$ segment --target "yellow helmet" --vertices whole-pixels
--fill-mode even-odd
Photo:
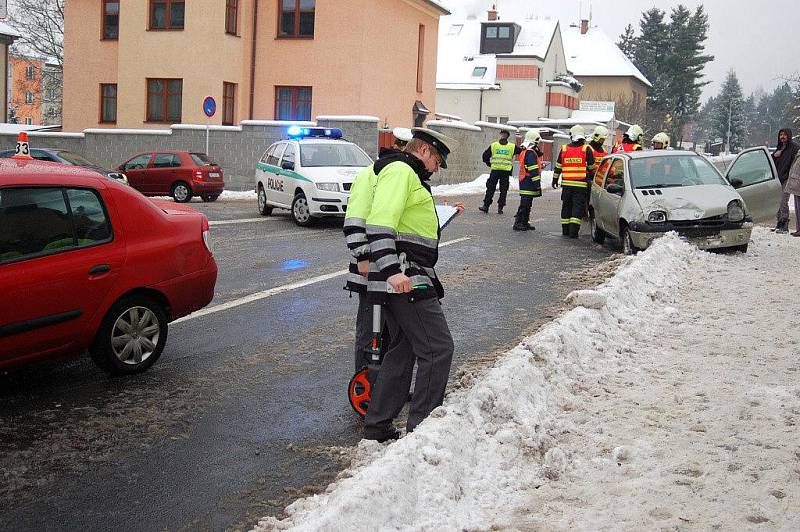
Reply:
[[[542,138],[539,129],[533,128],[526,132],[524,139],[523,144],[527,147],[535,146],[539,144]]]
[[[601,142],[605,141],[608,137],[610,133],[608,129],[602,125],[598,125],[594,130],[592,137],[592,141],[597,142]]]
[[[659,132],[653,137],[651,142],[654,148],[656,143],[660,143],[661,147],[655,149],[665,149],[669,147],[670,143],[670,139],[668,135],[664,132]]]
[[[626,134],[631,141],[635,142],[640,143],[644,133],[642,129],[639,125],[634,124],[627,130]]]
[[[579,125],[574,125],[570,130],[570,136],[572,141],[583,140],[586,138],[585,133],[583,126]]]

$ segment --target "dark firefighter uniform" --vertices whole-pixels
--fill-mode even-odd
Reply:
[[[561,213],[562,235],[578,238],[582,217],[586,208],[586,193],[591,177],[590,169],[594,167],[595,162],[594,155],[589,145],[582,139],[563,146],[560,151],[555,166],[553,183],[556,188],[561,177],[562,195],[562,209]]]
[[[515,219],[513,230],[524,230],[535,229],[529,223],[533,198],[542,196],[541,187],[540,163],[542,152],[536,147],[521,150],[519,157],[519,176],[520,204]]]
[[[505,138],[491,144],[483,154],[482,159],[484,163],[491,167],[490,174],[486,184],[486,193],[483,202],[483,206],[479,209],[486,213],[493,200],[493,196],[499,182],[500,193],[498,200],[498,213],[502,213],[503,207],[506,205],[507,193],[509,186],[509,179],[512,173],[514,156],[520,153],[520,148]]]

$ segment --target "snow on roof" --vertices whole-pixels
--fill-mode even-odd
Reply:
[[[39,130],[50,130],[56,127],[61,127],[59,126],[52,126],[32,125],[22,124],[0,123],[0,134],[17,134],[23,131],[28,132]]]
[[[0,34],[8,36],[17,38],[21,36],[21,34],[3,21],[0,21]]]
[[[482,23],[487,22],[486,18],[468,18],[453,15],[440,18],[437,66],[437,88],[488,88],[496,85],[496,54],[480,54],[481,32]],[[533,56],[544,59],[558,24],[557,20],[535,18],[521,21],[497,21],[501,22],[515,22],[522,27],[513,52],[509,54],[498,54],[502,57]]]
[[[562,36],[568,68],[575,76],[611,76],[634,77],[649,87],[653,86],[633,63],[626,56],[612,40],[599,27],[591,27],[586,34],[581,34],[579,27],[569,27],[562,30]]]

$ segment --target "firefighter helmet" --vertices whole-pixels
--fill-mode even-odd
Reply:
[[[608,137],[610,133],[608,129],[602,125],[598,125],[594,130],[592,137],[592,140],[596,142],[601,142],[605,141]]]
[[[540,133],[538,129],[534,128],[526,132],[523,143],[523,145],[529,148],[535,146],[539,144],[542,138]]]
[[[574,125],[570,130],[570,136],[572,141],[583,140],[586,138],[585,133],[583,126],[579,125]]]
[[[652,144],[655,149],[667,149],[670,144],[670,139],[668,135],[664,132],[658,132],[652,139]],[[662,145],[658,148],[656,148],[656,143],[660,143]]]
[[[642,129],[638,124],[634,124],[627,130],[626,134],[632,142],[641,143],[641,139],[644,133]]]

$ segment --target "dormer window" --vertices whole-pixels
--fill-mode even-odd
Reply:
[[[472,77],[483,78],[488,68],[484,67],[475,67],[472,73]]]
[[[483,54],[490,53],[499,54],[512,53],[518,36],[521,29],[517,24],[509,23],[498,23],[490,22],[488,23],[482,23],[481,43],[480,52]]]

